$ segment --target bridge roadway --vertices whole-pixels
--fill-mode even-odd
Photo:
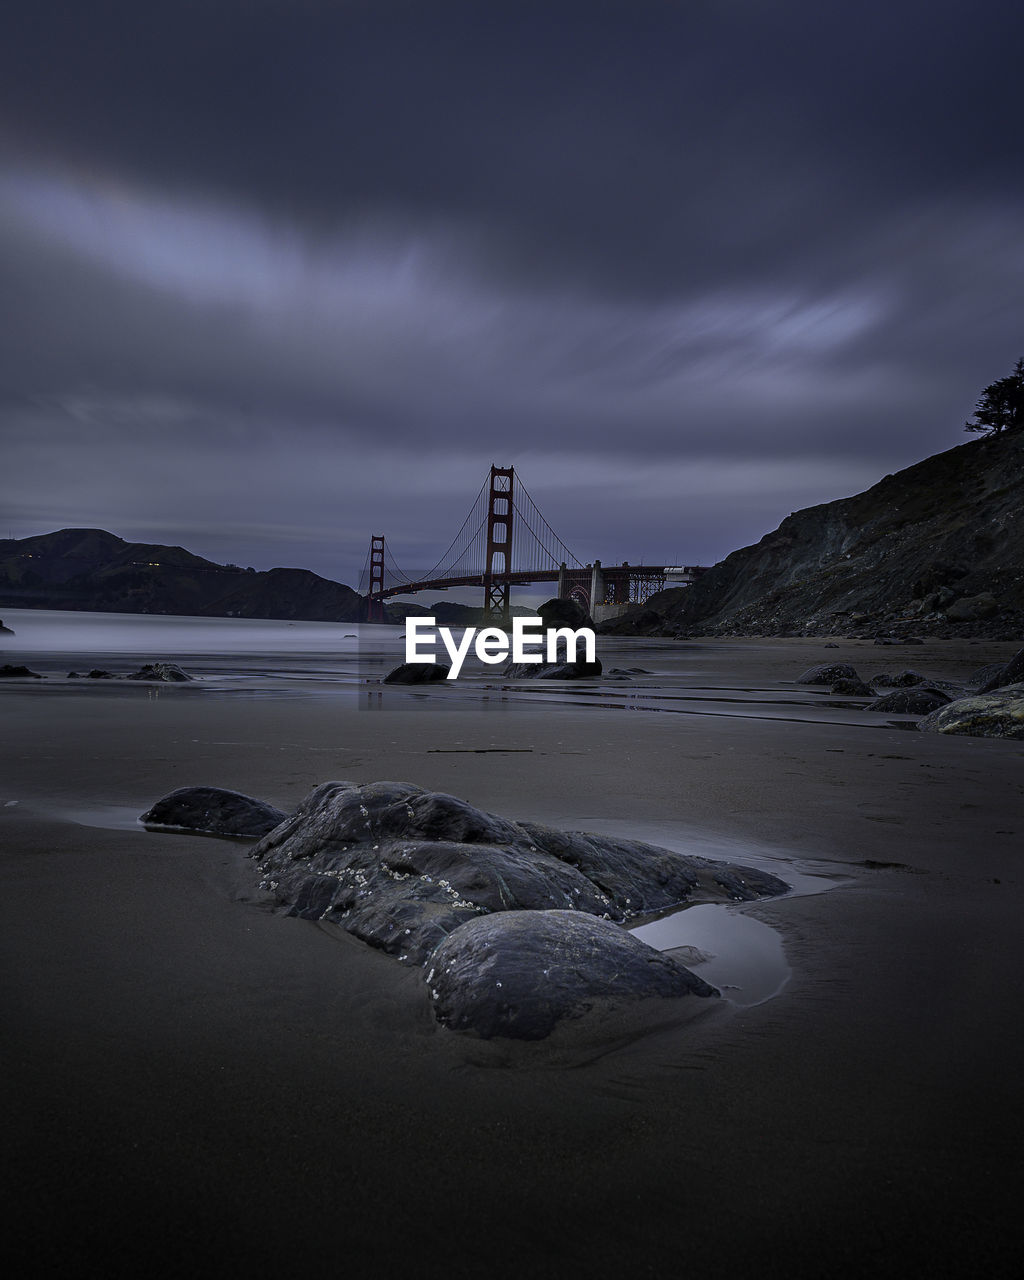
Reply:
[[[680,585],[691,583],[706,570],[703,566],[660,566],[627,564],[603,566],[598,562],[581,568],[537,569],[491,574],[491,582],[519,586],[540,582],[559,583],[559,596],[576,596],[589,607],[595,603],[619,604],[640,603],[669,584]],[[382,601],[387,598],[427,591],[444,591],[457,587],[487,586],[487,578],[482,572],[468,575],[437,578],[389,586],[375,595]]]

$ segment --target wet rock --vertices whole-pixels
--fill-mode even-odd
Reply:
[[[1017,682],[992,692],[954,700],[921,720],[917,726],[920,730],[970,736],[1024,739],[1024,682]]]
[[[125,679],[137,681],[180,682],[188,682],[194,679],[175,664],[158,662],[144,665],[137,672],[126,675]]]
[[[841,679],[858,679],[858,673],[852,665],[844,663],[821,664],[811,668],[797,678],[796,684],[810,684],[831,685]]]
[[[537,607],[537,615],[542,619],[545,628],[568,627],[575,630],[585,626],[592,627],[593,622],[587,610],[574,599],[552,598]]]
[[[777,895],[788,888],[780,879],[755,869],[681,854],[644,843],[512,821],[483,811],[455,797],[406,784],[333,782],[322,785],[309,794],[292,817],[253,848],[266,887],[291,915],[333,921],[357,937],[409,964],[423,963],[448,934],[483,913],[528,910],[571,910],[619,921],[690,901],[735,901]]]
[[[0,678],[30,677],[40,679],[42,676],[23,665],[4,664],[0,666]]]
[[[431,683],[447,680],[450,669],[448,665],[436,663],[404,663],[391,671],[384,679],[383,683],[402,684],[416,684]]]
[[[177,789],[155,803],[139,820],[145,825],[180,828],[210,834],[257,839],[267,834],[288,817],[285,812],[268,803],[231,790],[212,787],[195,786]]]
[[[1024,649],[1021,649],[1012,659],[997,671],[993,672],[980,686],[978,690],[979,694],[985,694],[1012,684],[1024,681]]]
[[[502,676],[508,679],[542,679],[549,680],[560,679],[569,680],[591,678],[601,675],[603,668],[599,658],[592,662],[580,661],[548,664],[524,663],[510,663],[503,669]]]
[[[835,682],[831,689],[831,694],[852,697],[875,697],[875,690],[868,684],[858,678],[846,678]]]
[[[927,677],[915,671],[907,669],[896,674],[881,673],[871,678],[871,683],[877,687],[896,688],[906,688],[928,683]]]
[[[67,679],[80,679],[84,678],[93,679],[112,679],[116,678],[110,672],[99,669],[91,669],[85,676],[73,671],[68,673]]]
[[[647,998],[715,997],[720,993],[686,968],[607,921],[575,911],[551,910],[506,912],[477,918],[459,928],[436,949],[425,976],[435,1017],[444,1026],[488,1039],[496,1036],[534,1041],[548,1036],[561,1021],[580,1018],[596,1008],[612,1009]]]
[[[867,709],[871,711],[904,714],[926,715],[951,701],[949,695],[940,690],[928,687],[915,687],[904,689],[896,689],[873,702]]]
[[[15,633],[13,630],[5,625],[1,619],[0,621],[0,634],[9,635],[14,635]]]

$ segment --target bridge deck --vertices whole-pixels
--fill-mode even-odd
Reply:
[[[700,566],[624,565],[599,566],[599,571],[605,583],[619,579],[651,579],[684,577],[694,578],[705,570]],[[429,579],[387,587],[376,596],[381,599],[431,590],[442,591],[456,587],[484,586],[484,574],[478,573],[470,575]],[[538,582],[557,582],[561,573],[558,569],[518,571],[493,575],[493,581],[520,586]],[[589,582],[592,570],[590,566],[583,568],[572,568],[564,571],[569,582]]]

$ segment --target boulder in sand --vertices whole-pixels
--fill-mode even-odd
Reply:
[[[252,798],[231,790],[213,787],[195,786],[177,789],[158,801],[139,818],[142,823],[149,826],[170,827],[217,835],[257,839],[267,834],[288,817],[286,813],[264,801]]]
[[[876,699],[866,710],[877,712],[903,714],[926,715],[950,702],[950,696],[941,690],[920,686],[912,688],[896,689]]]
[[[480,810],[458,798],[398,782],[369,783],[335,782],[322,784],[307,796],[291,819],[263,838],[251,851],[262,873],[262,884],[291,915],[334,922],[353,935],[408,964],[422,964],[448,935],[478,916],[499,912],[567,910],[620,921],[694,901],[741,901],[782,894],[788,887],[778,878],[756,869],[683,854],[636,841],[579,832],[565,832],[530,822],[515,822]]]
[[[875,697],[875,690],[868,684],[858,678],[847,678],[836,681],[833,685],[830,692],[834,695],[839,695],[849,697]]]
[[[683,966],[608,921],[576,911],[553,910],[545,911],[510,911],[482,916],[458,928],[436,949],[424,974],[435,1016],[443,1026],[489,1039],[496,1036],[534,1041],[548,1036],[561,1021],[577,1019],[599,1007],[611,1009],[646,998],[714,997],[720,993]]]
[[[842,679],[858,679],[858,673],[852,665],[844,663],[823,664],[810,668],[797,678],[796,684],[819,685],[831,685]]]
[[[919,722],[918,730],[981,737],[995,737],[1024,740],[1024,682],[1009,685],[992,692],[954,700],[933,712]]]

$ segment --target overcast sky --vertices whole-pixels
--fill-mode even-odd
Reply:
[[[980,391],[1024,353],[1024,177],[1018,6],[1008,3],[745,0],[431,0],[306,3],[301,0],[8,0],[0,49],[0,536],[87,525],[259,568],[295,564],[355,584],[371,532],[385,532],[400,564],[429,566],[458,529],[491,463],[514,465],[553,527],[581,559],[713,562],[771,529],[792,510],[860,491],[888,472],[968,439],[961,429]]]

